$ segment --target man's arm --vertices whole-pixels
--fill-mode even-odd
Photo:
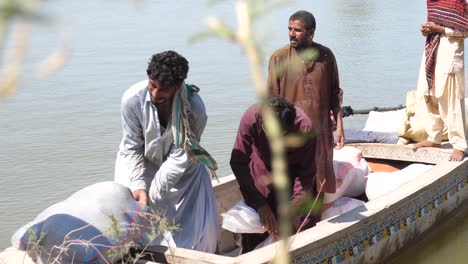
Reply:
[[[336,124],[336,144],[335,148],[340,149],[344,146],[345,138],[343,126],[341,107],[343,99],[343,91],[340,87],[339,78],[338,68],[335,57],[330,50],[331,57],[330,61],[331,65],[331,99],[330,97],[331,102],[332,110]]]
[[[277,225],[275,216],[267,201],[257,189],[250,170],[250,163],[252,155],[252,147],[254,143],[253,137],[257,134],[259,124],[255,117],[256,113],[251,106],[244,114],[241,120],[238,132],[232,153],[230,162],[232,170],[239,184],[241,192],[244,198],[246,204],[254,208],[259,214],[261,222],[264,226],[265,230],[274,235],[277,235]],[[264,161],[258,160],[255,162],[262,162]]]
[[[462,38],[464,39],[468,37],[468,31],[463,31],[455,30],[448,28],[444,28],[444,33],[447,37]]]
[[[230,162],[231,168],[239,184],[241,192],[247,205],[257,209],[266,204],[266,200],[257,189],[253,180],[249,166],[252,153],[252,145],[254,145],[253,136],[256,132],[253,126],[252,116],[248,113],[249,109],[242,117],[231,156]]]
[[[281,72],[281,68],[280,64],[277,60],[277,58],[274,53],[270,58],[269,63],[268,70],[267,87],[267,91],[270,96],[279,96],[280,94],[280,85],[279,81]]]
[[[141,113],[137,97],[124,98],[123,97],[121,104],[121,112],[123,137],[120,145],[118,157],[116,167],[116,175],[121,175],[129,180],[129,187],[133,194],[135,200],[139,201],[146,204],[146,186],[144,175],[144,140],[143,131],[141,123]],[[141,193],[142,190],[145,193]]]
[[[184,174],[189,165],[193,163],[182,148],[175,148],[175,145],[172,145],[169,156],[167,158],[156,173],[149,190],[151,201],[153,202],[162,200],[167,194],[177,183]]]
[[[336,133],[336,144],[335,149],[340,149],[344,146],[345,138],[343,125],[341,107],[337,112],[335,116],[336,116],[336,122],[337,126]]]
[[[428,22],[424,24],[423,24],[420,29],[423,35],[423,36],[427,36],[428,34],[435,33],[443,34],[447,37],[462,38],[466,38],[468,35],[468,31],[464,31],[456,30],[439,25],[438,25],[433,22]]]

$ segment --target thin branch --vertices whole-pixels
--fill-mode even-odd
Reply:
[[[11,60],[2,70],[0,74],[0,96],[5,96],[13,94],[16,88],[22,64],[24,60],[27,48],[27,43],[29,39],[30,25],[23,19],[19,19],[15,24],[14,30],[16,34],[15,35],[13,41],[13,48],[11,52]]]
[[[315,198],[311,208],[309,210],[306,216],[302,222],[300,226],[296,232],[294,237],[292,238],[288,247],[288,251],[289,250],[295,240],[296,237],[299,232],[301,232],[307,220],[310,216],[317,203],[321,193],[324,185],[326,182],[326,180],[324,180],[321,184],[317,195]]]

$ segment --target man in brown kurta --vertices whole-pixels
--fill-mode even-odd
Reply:
[[[281,96],[303,109],[317,129],[317,143],[315,156],[317,188],[323,192],[335,193],[335,179],[333,169],[333,150],[334,146],[333,129],[334,122],[336,122],[336,144],[335,148],[340,149],[344,144],[344,136],[341,111],[342,91],[339,86],[339,77],[335,57],[330,49],[313,41],[315,26],[315,19],[312,14],[306,11],[298,11],[289,18],[289,32],[290,44],[283,47],[274,52],[270,59],[267,88],[272,96]]]

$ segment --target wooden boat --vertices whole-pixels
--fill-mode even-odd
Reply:
[[[368,144],[350,144],[360,149],[366,159],[370,159],[386,161],[396,161],[400,164],[423,163],[436,165],[427,172],[404,184],[397,189],[348,212],[317,225],[296,235],[289,251],[292,263],[381,263],[388,259],[399,250],[409,245],[432,227],[451,215],[468,208],[468,157],[460,162],[449,162],[450,149],[427,148],[415,150],[410,146],[366,143]],[[164,252],[164,258],[159,260],[171,263],[267,263],[274,259],[277,254],[278,243],[274,243],[264,247],[236,257],[231,257],[200,252],[178,248]],[[220,183],[214,183],[218,204],[219,212],[225,212],[241,199],[236,179],[232,175],[222,178]],[[233,233],[222,229],[221,251],[226,254],[235,248]]]
[[[383,263],[398,251],[410,245],[432,227],[454,214],[468,208],[468,157],[460,162],[449,162],[450,149],[428,148],[413,150],[411,146],[406,146],[383,144],[365,143],[363,144],[350,144],[361,150],[365,158],[377,161],[394,162],[401,164],[422,163],[435,165],[425,173],[402,185],[397,189],[348,212],[319,224],[294,236],[294,240],[289,249],[291,263]],[[233,257],[225,255],[236,249],[235,235],[227,230],[222,230],[221,244],[221,255],[211,254],[181,248],[163,249],[155,255],[157,263],[267,263],[274,259],[277,254],[278,242],[274,243],[248,253]],[[227,211],[236,203],[242,199],[235,178],[231,175],[220,179],[220,182],[213,181],[219,213]],[[0,263],[16,263],[4,261],[18,255],[23,261],[24,252],[9,248],[0,254]],[[156,263],[151,261],[138,260],[138,263]]]

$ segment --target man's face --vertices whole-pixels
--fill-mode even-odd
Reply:
[[[313,37],[314,35],[314,31],[313,29],[309,30],[306,30],[303,23],[299,20],[293,20],[289,21],[289,27],[288,25],[289,33],[290,43],[293,48],[298,49],[305,48],[312,44]]]
[[[172,86],[162,86],[159,81],[150,79],[148,81],[148,89],[150,93],[151,97],[151,101],[154,105],[158,105],[166,103],[171,102],[174,97],[175,93],[180,89],[180,85]]]

